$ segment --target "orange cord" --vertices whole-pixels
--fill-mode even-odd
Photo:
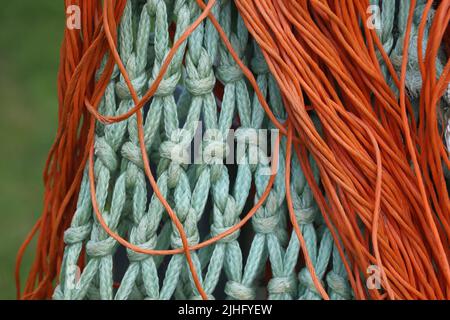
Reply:
[[[372,263],[380,268],[385,295],[372,290],[367,292],[372,298],[425,299],[441,299],[449,296],[449,231],[446,226],[449,216],[448,204],[449,200],[441,163],[449,164],[438,128],[435,109],[448,83],[448,72],[446,68],[438,81],[435,73],[429,74],[423,88],[430,91],[420,96],[427,100],[428,110],[422,109],[428,119],[427,130],[421,136],[436,145],[431,149],[420,137],[420,127],[416,127],[411,103],[406,99],[405,81],[408,50],[404,50],[400,80],[396,75],[374,31],[364,26],[362,31],[358,21],[367,21],[367,1],[324,1],[314,0],[303,2],[288,1],[246,1],[236,0],[237,5],[249,31],[259,44],[268,64],[280,87],[290,119],[297,135],[316,160],[331,210],[324,210],[324,199],[315,193],[316,200],[322,205],[322,213],[332,219],[327,222],[330,229],[336,229],[352,264],[356,267],[350,280],[357,298],[364,298],[366,294],[358,279]],[[448,21],[448,3],[442,2],[437,9],[430,32],[426,56],[430,69],[435,61]],[[399,102],[383,77],[375,49],[379,50],[400,92]],[[304,107],[306,98],[311,102],[322,124],[323,138],[319,134]],[[411,0],[411,6],[403,47],[408,49],[415,3]]]

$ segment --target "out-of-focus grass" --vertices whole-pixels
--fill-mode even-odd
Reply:
[[[65,22],[63,1],[47,0],[21,0],[19,1],[3,1],[0,15],[0,211],[0,299],[15,299],[15,290],[13,274],[16,252],[24,238],[40,214],[43,190],[41,176],[47,153],[54,137],[57,121],[57,103],[56,80],[59,57],[59,49]],[[22,270],[22,278],[24,279],[31,263],[34,248],[32,246],[26,255]]]

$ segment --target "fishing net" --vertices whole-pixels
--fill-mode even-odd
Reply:
[[[374,290],[386,299],[385,278],[376,279],[372,288],[365,279],[372,281],[369,262],[363,271],[348,266],[357,266],[340,235],[317,202],[317,193],[324,193],[319,168],[311,151],[290,148],[292,125],[288,124],[287,100],[268,65],[266,48],[261,49],[261,39],[251,37],[248,21],[241,14],[246,10],[241,1],[220,0],[204,3],[194,0],[128,0],[85,5],[96,18],[82,27],[88,32],[67,31],[60,78],[60,125],[56,147],[52,150],[47,167],[47,197],[43,215],[24,245],[40,229],[38,256],[25,289],[25,298],[82,299],[215,299],[346,300],[363,297],[359,292],[355,297],[354,288],[367,292]],[[374,1],[370,3],[380,9],[381,27],[375,31],[397,74],[401,75],[404,37],[408,19],[409,1]],[[416,45],[426,1],[418,1],[415,9],[406,76],[406,85],[414,112],[418,118],[422,83]],[[387,84],[398,97],[401,93],[382,55],[377,55]],[[326,129],[312,107],[306,109],[319,133]],[[446,59],[442,49],[436,64],[437,76],[443,75]],[[432,21],[431,17],[425,24],[424,48]],[[64,73],[75,74],[78,81],[68,82]],[[349,271],[360,276],[350,284]],[[355,228],[365,229],[363,221],[355,221]],[[68,47],[82,56],[73,54],[68,60]],[[363,235],[368,238],[373,230],[369,227]],[[448,100],[448,95],[442,99],[442,111]],[[75,36],[77,45],[66,45]],[[444,115],[439,125],[445,128],[446,120]]]
[[[177,52],[145,113],[145,143],[159,188],[183,225],[190,246],[198,245],[201,241],[218,235],[238,223],[248,204],[256,203],[268,185],[271,169],[268,157],[255,141],[249,141],[242,159],[235,159],[237,164],[230,168],[224,161],[231,146],[227,142],[229,129],[235,129],[235,139],[250,140],[252,131],[274,128],[264,115],[264,111],[247,84],[241,71],[219,39],[217,32],[209,21],[201,23]],[[281,140],[277,175],[266,201],[252,218],[251,228],[243,236],[239,230],[213,244],[192,252],[193,263],[200,276],[200,283],[209,297],[244,299],[268,296],[273,299],[320,298],[307,269],[300,265],[300,272],[296,271],[300,250],[298,238],[287,230],[287,211],[285,200],[283,142]],[[126,262],[117,257],[117,242],[104,231],[94,216],[89,189],[89,178],[86,171],[82,184],[77,208],[70,227],[64,237],[66,245],[61,271],[61,279],[53,297],[59,299],[140,299],[190,299],[201,298],[191,277],[185,256],[180,254],[168,258],[136,253],[128,248]],[[145,249],[177,249],[183,247],[179,232],[164,212],[164,207],[147,185],[139,147],[136,117],[132,116],[129,120],[108,126],[97,126],[95,141],[95,171],[98,207],[110,229],[116,231],[131,243]],[[195,1],[151,1],[144,4],[137,1],[127,1],[119,29],[119,50],[137,94],[145,92],[160,70],[171,42],[176,41],[201,11]],[[294,204],[313,264],[320,279],[325,279],[331,262],[333,243],[330,235],[318,218],[318,210],[297,162],[292,173]],[[249,61],[262,91],[269,100],[273,112],[281,120],[285,117],[281,98],[275,82],[231,1],[227,1],[212,9],[240,57]],[[133,100],[122,77],[115,71],[99,108],[100,114],[117,115],[126,112],[133,106]],[[328,279],[337,296],[350,299],[350,292],[338,256],[335,255],[336,272],[330,271]],[[185,164],[184,159],[198,129],[199,123],[203,123],[205,132],[199,147],[203,152],[203,164]],[[85,245],[87,262],[79,278],[77,263]],[[126,271],[113,287],[118,263]],[[251,151],[258,154],[259,163],[249,161]],[[173,20],[177,22],[171,39],[169,26]],[[219,86],[223,94],[216,98],[213,91]],[[242,246],[246,246],[244,258]]]

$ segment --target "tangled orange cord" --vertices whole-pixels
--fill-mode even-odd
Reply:
[[[422,47],[425,27],[433,1],[428,1],[420,24],[418,41],[419,63],[423,81],[417,124],[405,88],[409,42],[416,0],[412,0],[405,34],[401,73],[398,77],[374,30],[360,23],[367,20],[368,0],[311,0],[302,2],[289,0],[234,0],[249,31],[261,48],[268,65],[280,88],[288,115],[287,123],[280,123],[272,113],[251,72],[239,58],[211,10],[217,0],[197,1],[203,12],[172,47],[157,78],[142,99],[138,98],[116,49],[117,27],[127,0],[86,1],[66,1],[66,5],[79,4],[83,14],[82,33],[75,30],[66,30],[61,53],[61,62],[58,80],[59,102],[59,126],[55,143],[51,149],[44,174],[45,192],[43,213],[19,251],[16,269],[17,294],[19,298],[38,299],[51,297],[55,278],[59,273],[64,248],[63,235],[73,216],[84,167],[88,164],[93,207],[99,222],[109,235],[128,248],[137,252],[156,255],[185,254],[198,291],[206,299],[189,252],[207,246],[231,234],[247,223],[265,201],[272,187],[275,175],[271,179],[262,197],[239,224],[219,235],[190,248],[182,224],[159,190],[151,172],[144,141],[142,108],[156,91],[176,51],[202,21],[210,19],[228,50],[247,78],[269,118],[287,139],[285,183],[289,186],[292,151],[296,154],[340,253],[356,298],[361,299],[450,299],[450,202],[442,166],[449,167],[448,153],[443,143],[438,120],[437,106],[450,81],[449,62],[438,79],[435,63],[450,17],[450,1],[442,1],[436,8],[425,52]],[[139,137],[145,172],[156,195],[163,205],[180,233],[184,248],[169,250],[147,250],[134,246],[108,228],[97,205],[93,167],[94,130],[96,121],[109,124],[124,120],[136,114]],[[116,63],[119,67],[136,105],[130,111],[117,117],[108,117],[98,113],[97,109]],[[290,190],[285,188],[290,217],[317,290],[325,300],[329,297],[316,275],[295,217]],[[19,278],[20,265],[25,249],[39,231],[36,257],[22,296]],[[365,290],[363,281],[368,265],[377,264],[381,271],[383,290]],[[389,86],[382,72],[377,53],[381,55],[399,91],[399,99]],[[311,153],[319,168],[325,196],[314,179],[309,158]],[[96,82],[95,73],[106,53],[111,53],[102,76]],[[321,133],[315,126],[306,105],[310,105],[320,119]],[[278,148],[274,149],[274,157],[278,159]]]

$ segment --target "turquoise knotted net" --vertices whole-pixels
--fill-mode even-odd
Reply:
[[[236,225],[261,197],[269,182],[271,169],[270,152],[275,127],[268,118],[242,72],[222,42],[212,23],[206,18],[179,49],[153,98],[144,109],[145,145],[159,188],[182,223],[191,247]],[[292,159],[291,186],[285,186],[285,139],[281,138],[278,169],[273,187],[263,205],[243,228],[215,243],[192,252],[192,258],[203,287],[210,299],[322,299],[305,264],[299,241],[290,224],[286,202],[286,187],[291,189],[295,213],[316,273],[331,299],[353,299],[342,261],[329,230],[324,223],[296,156]],[[54,299],[200,299],[184,254],[161,256],[140,254],[122,247],[102,229],[93,212],[87,168],[79,195],[78,206],[70,227],[65,233],[65,250],[60,275],[60,281],[54,293]],[[180,235],[147,182],[138,137],[136,115],[127,120],[109,125],[98,124],[96,129],[94,166],[97,202],[108,227],[131,243],[145,249],[176,249],[182,247]],[[202,12],[195,0],[128,0],[119,29],[119,51],[137,93],[144,94],[157,76],[171,46]],[[275,116],[282,123],[286,116],[279,90],[258,47],[249,35],[232,1],[220,0],[212,9],[239,57],[250,67]],[[382,26],[379,35],[394,64],[402,59],[395,52],[401,52],[401,31],[406,22],[406,1],[374,1],[381,9]],[[135,106],[124,79],[117,69],[113,74],[99,108],[100,113],[111,116],[123,114]],[[408,87],[414,95],[420,87],[415,69],[408,72]],[[252,132],[265,132],[269,142],[266,148],[252,139]],[[242,142],[245,146],[239,157],[233,152]],[[86,259],[82,270],[78,267],[81,256]],[[419,1],[417,9],[419,14],[424,2]],[[319,183],[318,169],[314,168]],[[230,140],[230,128],[234,133]]]

